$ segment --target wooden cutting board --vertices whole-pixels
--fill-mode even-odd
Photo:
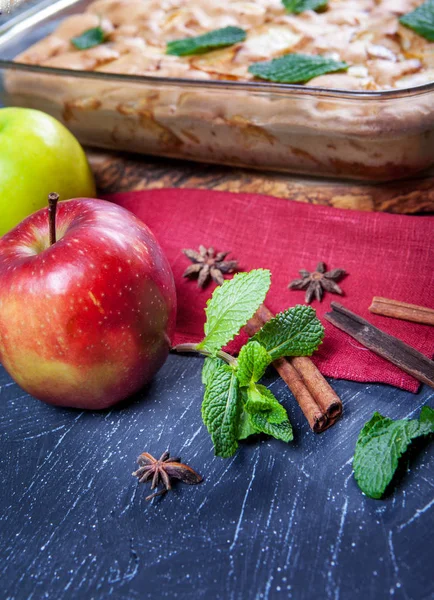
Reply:
[[[223,191],[260,193],[303,202],[333,206],[339,208],[412,214],[434,212],[434,171],[409,179],[381,184],[362,183],[305,178],[279,173],[275,173],[181,161],[156,157],[135,155],[97,150],[88,150],[87,154],[96,178],[98,189],[101,194],[135,190],[153,189],[166,187],[193,188],[203,188]]]

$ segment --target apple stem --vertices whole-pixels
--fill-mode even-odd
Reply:
[[[55,193],[50,193],[48,196],[48,205],[49,203],[48,210],[49,223],[50,241],[50,246],[56,243],[56,215],[57,205],[59,198],[59,194]]]

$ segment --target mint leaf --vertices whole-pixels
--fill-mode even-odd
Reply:
[[[242,440],[247,438],[252,435],[256,434],[261,432],[256,428],[255,428],[251,421],[249,413],[243,411],[241,415],[238,432],[238,440]]]
[[[264,300],[270,286],[270,271],[260,269],[245,273],[237,273],[232,280],[228,280],[222,285],[216,288],[205,310],[207,318],[205,325],[205,338],[197,347],[213,354],[219,350],[234,338],[239,331],[254,314]]]
[[[400,456],[404,453],[418,429],[418,423],[414,421],[395,421],[375,413],[372,418],[374,422],[368,422],[362,430],[357,441],[353,465],[356,480],[363,492],[370,497],[378,499],[383,495],[396,470]]]
[[[427,406],[424,406],[421,411],[419,422],[419,435],[426,435],[434,433],[434,410]]]
[[[292,427],[288,419],[279,423],[274,423],[270,421],[269,415],[260,413],[249,416],[251,425],[255,428],[257,433],[264,433],[285,442],[289,442],[293,440],[293,432]]]
[[[314,10],[314,11],[326,8],[328,0],[281,0],[287,12],[292,13],[299,14],[307,10]]]
[[[431,42],[434,42],[434,0],[427,0],[425,3],[415,9],[415,10],[400,17],[399,21],[403,25],[410,28],[417,33]]]
[[[396,470],[399,459],[407,449],[412,440],[422,435],[427,435],[434,432],[434,411],[428,407],[423,407],[419,420],[393,420],[383,416],[376,412],[368,423],[367,422],[360,433],[357,441],[353,464],[355,478],[360,488],[367,496],[377,499],[382,497]]]
[[[316,316],[316,312],[312,307],[304,305],[296,305],[296,306],[276,315],[273,319],[267,322],[258,333],[253,336],[252,340],[259,342],[268,352],[273,360],[283,356],[310,356],[318,347],[321,343],[324,336],[324,328],[319,320]]]
[[[262,385],[256,383],[256,390],[261,394],[263,399],[267,406],[266,411],[268,415],[270,423],[280,423],[287,419],[287,414],[286,410],[280,403],[274,395],[269,389]]]
[[[291,84],[304,83],[315,77],[328,73],[345,70],[350,66],[347,63],[338,61],[318,55],[292,54],[288,54],[270,61],[254,63],[248,69],[249,72],[259,78],[274,82]]]
[[[361,440],[368,440],[369,438],[368,433],[369,435],[371,430],[378,422],[382,422],[385,418],[379,413],[377,412],[376,411],[368,422],[366,422],[359,435],[359,439],[361,444],[365,443],[365,442]]]
[[[83,50],[92,48],[99,45],[103,43],[105,38],[105,34],[102,28],[98,26],[99,27],[92,28],[85,31],[79,36],[71,38],[71,42],[73,46],[79,50]]]
[[[239,385],[234,370],[224,362],[220,361],[215,366],[212,376],[208,379],[204,398],[202,405],[202,418],[213,440],[215,455],[223,457],[228,457],[235,453],[238,446],[237,440],[242,407]]]
[[[248,386],[251,382],[256,383],[263,375],[267,367],[271,362],[271,358],[266,349],[257,342],[255,341],[250,341],[242,347],[237,360],[238,365],[237,372],[238,379],[241,386]]]
[[[202,383],[206,386],[213,376],[214,372],[220,365],[225,363],[221,359],[214,357],[206,357],[202,369]]]
[[[278,401],[272,392],[264,386],[260,384],[251,384],[246,390],[246,399],[244,407],[246,411],[252,414],[260,412],[269,413],[272,422],[279,423],[288,417],[285,409]]]
[[[247,390],[247,399],[244,406],[245,411],[249,414],[249,424],[257,433],[262,432],[287,442],[293,440],[293,435],[292,428],[285,409],[278,401],[270,390],[262,385],[256,384],[251,384]]]
[[[267,395],[266,393],[262,393],[262,388],[269,391],[266,387],[259,384],[251,384],[249,387],[245,389],[246,394],[244,408],[248,413],[253,414],[259,412],[267,412],[273,409],[272,401]],[[272,392],[268,392],[273,396],[273,400],[277,401]]]
[[[200,36],[176,40],[168,43],[166,49],[166,54],[181,56],[197,54],[201,54],[215,49],[229,46],[245,40],[246,38],[246,32],[240,28],[232,26],[223,28],[208,32]]]

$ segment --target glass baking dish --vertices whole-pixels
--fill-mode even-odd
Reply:
[[[200,161],[326,177],[384,181],[407,177],[434,165],[434,83],[408,89],[379,92],[362,92],[329,90],[296,85],[226,81],[201,81],[69,70],[13,63],[15,56],[53,31],[62,19],[85,9],[91,0],[61,0],[56,2],[46,1],[23,12],[0,29],[0,100],[3,104],[36,108],[49,113],[64,123],[85,145]]]

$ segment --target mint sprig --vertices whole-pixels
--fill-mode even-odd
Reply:
[[[209,51],[233,45],[246,39],[246,32],[240,28],[232,26],[223,28],[208,32],[202,35],[194,37],[175,40],[168,43],[166,49],[166,54],[180,56],[185,56],[205,53]]]
[[[99,25],[98,27],[91,28],[85,31],[80,35],[72,38],[70,40],[72,44],[76,49],[81,50],[89,49],[97,46],[103,43],[105,39],[105,33]]]
[[[434,0],[427,0],[426,2],[415,9],[415,10],[400,17],[399,21],[403,25],[411,29],[421,36],[425,38],[430,42],[434,42]]]
[[[293,84],[305,83],[314,78],[321,75],[348,69],[349,65],[344,62],[338,61],[318,55],[294,54],[288,54],[270,61],[260,62],[252,64],[248,69],[249,72],[259,78],[273,82]]]
[[[236,450],[239,441],[254,434],[264,433],[286,442],[293,440],[293,431],[286,411],[269,389],[258,383],[270,363],[276,358],[285,355],[310,355],[321,342],[324,331],[312,307],[297,306],[278,315],[264,326],[255,337],[242,347],[237,359],[222,350],[252,317],[263,302],[270,286],[270,274],[268,270],[259,269],[246,273],[240,273],[216,288],[206,308],[205,338],[198,344],[182,344],[176,347],[177,351],[195,351],[206,355],[202,372],[202,379],[205,389],[202,411],[203,420],[212,438],[216,455],[223,457],[231,456]]]
[[[326,8],[329,0],[281,0],[287,12],[292,13],[299,14],[307,10],[311,10],[315,11],[322,10]]]
[[[400,458],[414,439],[426,435],[434,433],[434,410],[425,405],[422,409],[419,419],[409,420],[405,419],[395,421],[376,412],[363,428],[360,433],[357,441],[353,464],[355,478],[360,488],[367,496],[377,499],[381,498],[394,475]]]

